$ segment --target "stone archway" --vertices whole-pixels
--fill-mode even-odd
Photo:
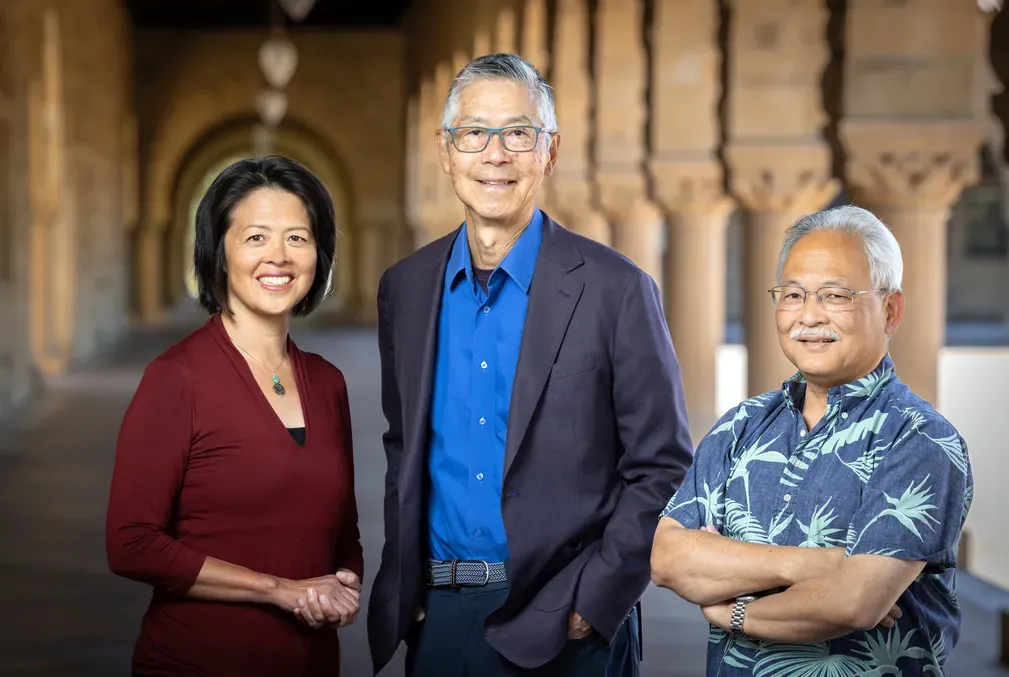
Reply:
[[[186,278],[191,270],[193,217],[196,205],[214,176],[232,161],[253,155],[253,131],[257,123],[254,119],[242,118],[225,122],[212,129],[196,142],[180,163],[172,191],[170,221],[162,242],[164,304],[174,304],[190,295]],[[288,120],[276,131],[274,143],[275,152],[295,159],[315,173],[331,193],[336,211],[339,232],[337,265],[334,272],[333,293],[320,309],[327,314],[340,314],[353,298],[355,281],[354,258],[346,255],[355,245],[357,227],[353,221],[354,206],[352,193],[346,170],[337,153],[307,127],[294,120]]]

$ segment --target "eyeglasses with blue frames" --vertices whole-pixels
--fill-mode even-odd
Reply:
[[[769,290],[773,304],[777,309],[787,311],[794,311],[802,309],[805,305],[809,296],[814,295],[824,309],[831,311],[843,311],[850,310],[854,305],[855,298],[860,295],[880,292],[885,290],[879,289],[859,290],[857,291],[841,287],[822,287],[814,291],[809,291],[797,286],[787,285],[783,286],[777,286]]]
[[[511,152],[529,152],[535,148],[541,132],[548,134],[555,132],[534,126],[512,126],[501,128],[491,128],[471,126],[458,127],[445,129],[450,135],[454,146],[459,152],[468,153],[479,153],[487,148],[493,136],[498,136],[504,148]]]

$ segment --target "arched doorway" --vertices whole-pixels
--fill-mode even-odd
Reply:
[[[253,131],[258,123],[252,119],[241,119],[227,122],[213,129],[196,143],[181,164],[173,190],[171,224],[165,233],[164,248],[165,258],[164,301],[169,306],[195,297],[195,283],[192,273],[192,262],[196,207],[213,179],[231,162],[253,156]],[[300,162],[317,175],[332,195],[338,221],[338,262],[335,270],[332,293],[319,310],[328,315],[342,315],[353,297],[355,276],[353,258],[343,255],[354,247],[356,228],[352,220],[353,201],[346,171],[336,152],[308,128],[295,121],[286,121],[275,133],[274,152]]]

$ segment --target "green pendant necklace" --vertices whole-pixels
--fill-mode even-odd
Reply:
[[[274,369],[271,369],[255,357],[235,341],[232,338],[232,342],[250,358],[272,373],[273,391],[279,396],[284,396],[286,393],[286,389],[280,381],[277,371],[286,363],[287,357]]]

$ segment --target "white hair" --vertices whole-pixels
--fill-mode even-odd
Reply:
[[[536,108],[537,122],[547,132],[552,133],[558,130],[553,95],[550,86],[534,66],[516,54],[497,53],[479,57],[465,66],[456,76],[450,88],[443,112],[442,127],[449,130],[460,113],[462,89],[477,81],[493,79],[510,80],[524,85],[536,99]]]
[[[900,247],[894,235],[880,219],[866,209],[848,205],[821,211],[803,217],[786,231],[779,258],[777,276],[780,281],[786,259],[792,248],[803,237],[816,231],[831,231],[858,236],[862,240],[874,289],[892,292],[901,290],[903,265]]]

